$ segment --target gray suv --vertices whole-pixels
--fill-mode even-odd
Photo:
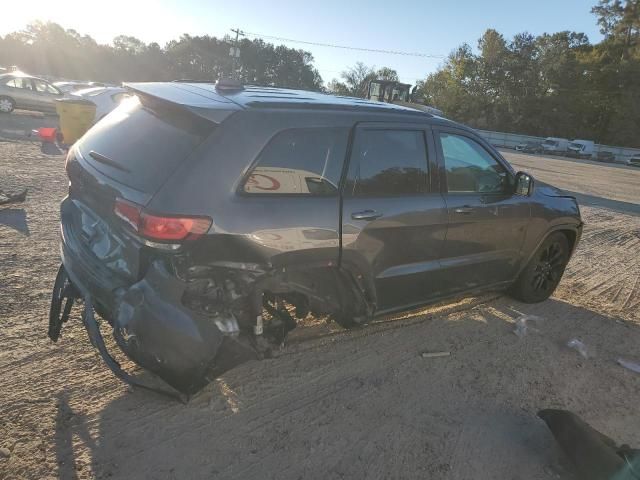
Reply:
[[[54,286],[49,335],[55,342],[76,298],[84,301],[83,320],[91,339],[115,374],[128,382],[136,383],[109,354],[98,330],[94,312],[111,324],[116,342],[129,357],[183,393],[193,393],[217,375],[242,362],[267,356],[307,314],[327,315],[346,328],[362,326],[378,315],[403,310],[461,293],[504,289],[523,302],[540,302],[552,295],[581,236],[582,224],[576,199],[513,169],[496,150],[471,129],[448,120],[403,107],[364,100],[267,87],[244,87],[228,83],[140,83],[127,86],[138,95],[97,124],[70,150],[65,164],[71,187],[61,206],[62,264]]]
[[[63,98],[63,92],[45,80],[18,72],[0,75],[0,113],[9,113],[16,109],[32,110],[46,112],[56,112],[55,99]]]

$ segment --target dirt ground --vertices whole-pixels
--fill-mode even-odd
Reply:
[[[22,185],[31,187],[27,203],[0,209],[0,479],[132,479],[136,478],[171,479],[205,478],[236,479],[354,479],[527,479],[574,478],[544,424],[535,415],[540,408],[568,408],[620,442],[640,446],[640,375],[619,367],[614,360],[621,356],[640,361],[640,216],[634,209],[640,202],[640,170],[507,153],[516,166],[586,197],[582,211],[587,224],[582,241],[554,298],[539,305],[523,305],[499,293],[441,304],[357,331],[345,332],[334,329],[319,339],[299,334],[278,358],[246,364],[225,374],[186,406],[146,391],[131,390],[113,377],[91,347],[77,315],[68,323],[58,344],[52,344],[46,336],[50,289],[59,262],[57,240],[58,204],[67,189],[62,156],[43,153],[36,143],[0,141],[0,188]],[[523,339],[513,334],[514,320],[522,314],[534,314],[542,318]],[[574,336],[587,344],[591,358],[585,359],[565,345]],[[424,351],[451,351],[447,358],[421,358]]]

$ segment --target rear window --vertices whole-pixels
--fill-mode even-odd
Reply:
[[[211,123],[162,102],[140,102],[137,96],[122,102],[120,106],[99,122],[85,134],[78,146],[82,156],[98,170],[118,182],[143,192],[154,193],[178,166],[208,135],[214,127]]]
[[[296,194],[319,195],[336,195],[346,152],[349,132],[348,128],[307,128],[305,129],[292,129],[280,132],[270,141],[260,154],[253,169],[243,183],[241,191],[250,194]]]

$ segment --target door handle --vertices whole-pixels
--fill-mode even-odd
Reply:
[[[473,208],[469,206],[466,205],[461,207],[455,208],[455,213],[460,214],[470,214],[473,212]]]
[[[351,218],[355,220],[374,220],[383,216],[383,214],[378,212],[374,210],[363,210],[365,211],[355,212],[351,214]]]

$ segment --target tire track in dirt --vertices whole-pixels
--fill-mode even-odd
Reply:
[[[571,261],[555,296],[580,304],[587,305],[600,311],[606,312],[634,322],[640,322],[640,312],[635,308],[640,302],[640,293],[638,287],[640,272],[640,217],[619,213],[614,217],[609,211],[592,207],[582,207],[582,213],[585,223],[583,236],[574,257]]]

